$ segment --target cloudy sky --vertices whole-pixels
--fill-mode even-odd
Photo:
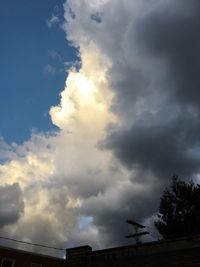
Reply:
[[[174,173],[186,180],[192,178],[198,182],[200,169],[200,72],[200,0],[69,0],[65,1],[51,0],[40,1],[14,0],[1,2],[0,30],[1,34],[0,51],[1,62],[0,67],[0,116],[1,120],[0,135],[0,235],[26,241],[62,247],[69,247],[87,244],[97,248],[102,248],[126,244],[130,242],[123,237],[131,232],[125,222],[128,217],[148,225],[153,240],[159,237],[152,225],[153,219],[158,210],[160,196]],[[24,248],[38,251],[39,248]],[[52,250],[44,253],[53,254]]]

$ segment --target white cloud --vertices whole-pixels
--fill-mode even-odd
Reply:
[[[59,246],[90,243],[95,246],[103,246],[98,227],[92,221],[88,222],[88,227],[80,227],[81,220],[85,217],[93,218],[93,211],[86,210],[85,204],[90,198],[101,199],[105,192],[123,179],[128,179],[128,173],[117,165],[110,152],[103,151],[98,148],[98,141],[105,137],[105,129],[108,123],[116,121],[116,117],[111,113],[109,109],[113,94],[110,90],[106,75],[110,64],[106,57],[100,55],[95,45],[91,43],[87,49],[81,48],[81,69],[72,68],[69,73],[64,90],[61,94],[60,106],[51,107],[50,114],[53,123],[59,127],[59,131],[54,134],[45,134],[33,133],[32,138],[22,145],[14,147],[12,153],[9,157],[7,163],[0,165],[0,178],[9,184],[19,183],[22,188],[25,206],[24,212],[14,226],[7,225],[0,232],[8,234],[17,238],[46,244]]]

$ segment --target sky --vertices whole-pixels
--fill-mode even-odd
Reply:
[[[64,19],[61,15],[63,12],[62,1],[51,0],[39,1],[40,0],[33,1],[22,0],[18,1],[2,1],[0,13],[0,30],[1,34],[0,53],[1,62],[0,67],[0,76],[1,84],[0,97],[1,101],[0,110],[0,122],[1,120],[0,134],[8,143],[12,142],[21,143],[30,137],[32,131],[46,131],[55,129],[48,115],[50,105],[59,104],[59,94],[63,89],[67,71],[66,62],[74,61],[76,57],[76,51],[65,39],[65,33],[61,29],[61,25]]]
[[[123,237],[131,232],[126,223],[126,219],[130,218],[146,225],[150,235],[148,240],[156,240],[161,237],[155,230],[153,222],[158,211],[159,201],[163,191],[170,183],[173,173],[187,181],[191,179],[199,183],[200,163],[200,138],[199,79],[200,59],[199,55],[200,39],[200,4],[198,0],[103,0],[21,1],[3,2],[0,31],[3,37],[0,44],[1,58],[0,68],[1,82],[0,99],[1,103],[0,176],[0,235],[25,241],[67,248],[87,244],[96,249],[128,244],[134,242]],[[36,246],[25,249],[42,252]],[[44,252],[55,256],[53,251]]]

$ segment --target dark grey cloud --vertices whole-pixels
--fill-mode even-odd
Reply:
[[[199,109],[200,93],[200,77],[199,73],[200,67],[200,54],[199,50],[200,44],[200,4],[198,0],[187,1],[183,0],[184,1],[179,1],[164,8],[158,12],[156,10],[150,14],[144,19],[138,21],[136,38],[147,54],[149,53],[154,57],[163,58],[168,66],[168,79],[172,82],[162,86],[167,90],[170,90],[173,98],[181,104],[189,104]]]
[[[130,54],[127,63],[128,66],[126,72],[123,67],[114,65],[111,73],[122,70],[121,80],[117,80],[113,81],[116,91],[116,96],[113,105],[113,110],[119,113],[122,118],[123,125],[119,127],[117,126],[108,131],[108,135],[107,140],[103,143],[105,147],[111,149],[119,160],[129,168],[138,168],[142,170],[150,170],[158,177],[166,179],[171,177],[174,172],[189,178],[199,172],[199,149],[200,145],[199,132],[200,77],[199,73],[200,69],[200,6],[199,1],[167,1],[166,4],[159,5],[154,9],[135,21],[129,28],[129,36],[127,37],[128,47],[126,53]],[[131,61],[131,47],[136,50],[139,54],[134,65],[134,57]],[[131,119],[130,110],[134,111]],[[141,106],[142,112],[137,112]],[[148,59],[151,65],[148,67]],[[150,75],[146,72],[150,69]],[[162,67],[161,72],[158,67]],[[132,61],[132,65],[128,64]]]
[[[105,146],[113,150],[115,154],[129,169],[138,167],[144,170],[150,170],[161,179],[170,179],[173,173],[177,173],[184,178],[190,178],[190,175],[200,172],[200,159],[198,155],[200,146],[199,134],[200,128],[199,121],[192,119],[189,115],[187,119],[181,117],[173,121],[156,125],[152,125],[136,124],[129,129],[126,130],[122,129],[117,129],[117,131],[109,135],[107,140]],[[185,113],[184,117],[188,116]]]
[[[14,223],[23,215],[24,210],[24,206],[23,195],[21,190],[19,184],[15,183],[12,185],[4,185],[0,186],[0,228],[9,224]]]
[[[133,172],[132,185],[137,181],[144,185],[146,192],[132,192],[132,195],[126,195],[124,206],[128,206],[128,212],[124,213],[123,208],[118,211],[113,211],[111,224],[109,220],[110,214],[97,214],[97,224],[102,225],[106,223],[105,232],[109,232],[109,239],[124,242],[121,238],[124,232],[121,220],[130,214],[139,221],[144,221],[158,210],[159,199],[163,190],[169,183],[173,174],[177,174],[184,179],[190,179],[199,173],[200,169],[200,113],[199,109],[200,93],[200,6],[199,1],[165,1],[145,14],[141,14],[135,21],[129,23],[122,35],[121,46],[125,49],[115,50],[108,49],[108,53],[112,59],[113,64],[109,74],[112,86],[116,94],[113,103],[112,110],[120,116],[122,124],[108,127],[107,138],[99,146],[111,150],[124,166]],[[143,6],[148,9],[148,4]],[[155,5],[158,1],[153,1]],[[117,56],[121,52],[121,57]],[[147,194],[145,198],[142,194]],[[118,220],[118,224],[113,223]]]
[[[200,160],[200,121],[199,98],[200,77],[199,73],[200,67],[200,2],[196,0],[145,0],[123,1],[118,0],[114,1],[106,1],[97,11],[102,14],[101,23],[94,23],[89,20],[90,8],[79,1],[70,1],[76,15],[76,23],[67,24],[67,33],[70,40],[78,47],[86,47],[87,43],[94,42],[102,54],[107,56],[111,62],[111,66],[108,71],[108,78],[115,96],[113,100],[111,110],[119,117],[119,124],[107,126],[107,137],[99,143],[100,148],[110,150],[118,161],[119,170],[123,165],[130,175],[128,186],[121,191],[118,187],[119,183],[114,183],[114,176],[110,179],[113,183],[113,192],[108,182],[106,190],[101,190],[97,187],[94,196],[89,192],[84,203],[84,208],[80,211],[93,217],[93,223],[98,229],[102,244],[108,245],[127,242],[124,238],[127,228],[124,220],[130,216],[139,222],[150,221],[152,226],[151,216],[157,212],[160,198],[163,190],[169,183],[173,174],[176,173],[185,179],[190,179],[199,173]],[[117,193],[116,202],[112,200]],[[82,4],[84,8],[77,7]]]
[[[121,190],[115,190],[111,191],[108,195],[102,196],[103,202],[100,200],[93,197],[87,200],[83,207],[82,212],[93,216],[93,224],[97,227],[100,234],[100,241],[103,246],[114,246],[131,243],[134,241],[132,240],[128,240],[124,237],[134,231],[134,229],[130,228],[126,222],[126,219],[131,218],[141,222],[150,217],[155,211],[155,207],[157,208],[158,199],[160,187],[158,184],[138,184],[135,180],[135,183],[124,185],[124,188]],[[115,198],[116,196],[117,201],[113,203],[112,198]],[[154,198],[152,198],[152,192],[156,193]]]

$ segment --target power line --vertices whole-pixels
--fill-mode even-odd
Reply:
[[[16,242],[25,244],[29,245],[42,247],[56,250],[65,250],[64,248],[60,248],[51,246],[44,245],[30,242],[26,242],[24,241],[11,238],[7,238],[7,237],[0,236],[0,239],[2,239]]]

